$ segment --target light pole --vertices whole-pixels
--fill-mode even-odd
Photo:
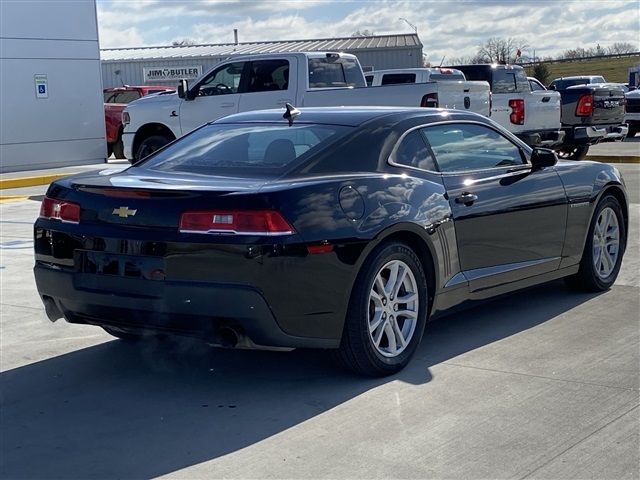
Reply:
[[[403,21],[407,24],[413,29],[415,34],[419,33],[418,32],[418,30],[416,26],[410,22],[405,18],[403,17],[399,17],[399,20]]]

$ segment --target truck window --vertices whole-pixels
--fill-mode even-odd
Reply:
[[[117,92],[113,101],[113,103],[120,104],[127,104],[131,102],[140,98],[141,96],[138,91],[123,91],[121,92]]]
[[[309,74],[309,88],[340,87],[350,86],[359,87],[364,87],[365,85],[361,69],[359,63],[354,58],[347,58],[322,57],[318,58],[309,58],[308,62]]]
[[[384,74],[382,78],[381,85],[398,84],[415,83],[416,79],[416,73],[395,73],[393,74]]]
[[[249,71],[249,79],[247,92],[259,92],[279,90],[287,90],[289,77],[289,62],[286,60],[275,60],[264,60],[252,62]]]
[[[367,86],[372,86],[374,77],[373,75],[367,75],[366,74],[365,79]]]
[[[518,93],[531,91],[526,75],[522,69],[507,69],[497,68],[493,70],[492,93]]]
[[[235,62],[237,63],[228,64],[213,71],[198,85],[198,96],[209,96],[214,95],[238,93],[238,88],[240,84],[241,76],[246,62]]]

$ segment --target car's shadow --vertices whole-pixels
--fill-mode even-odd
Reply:
[[[402,373],[386,379],[365,379],[341,371],[320,351],[268,352],[213,350],[192,342],[179,343],[168,352],[158,345],[133,346],[114,341],[11,370],[0,375],[0,386],[2,394],[0,476],[6,478],[149,478],[207,461],[241,449],[301,423],[382,384],[395,380],[422,385],[432,380],[429,367],[485,345],[534,327],[594,297],[568,291],[561,282],[556,282],[430,323],[416,357]]]

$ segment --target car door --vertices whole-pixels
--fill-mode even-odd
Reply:
[[[241,93],[244,79],[246,75],[245,68],[248,62],[235,62],[225,64],[213,70],[195,85],[191,89],[194,98],[190,100],[183,99],[180,106],[180,128],[183,135],[193,130],[201,125],[238,112]]]
[[[453,122],[426,127],[422,132],[432,151],[443,181],[453,215],[461,269],[467,278],[471,292],[478,291],[555,270],[559,267],[566,227],[567,201],[562,183],[554,167],[532,170],[523,149],[496,129],[482,123],[468,122]]]
[[[269,59],[250,62],[246,72],[248,77],[245,89],[240,97],[239,111],[241,112],[265,109],[282,108],[288,103],[295,105],[296,94],[297,62],[295,58],[285,59]]]

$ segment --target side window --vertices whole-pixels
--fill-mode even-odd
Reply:
[[[415,73],[399,73],[395,74],[385,74],[382,78],[381,85],[398,84],[415,83],[416,79]]]
[[[365,78],[367,86],[372,86],[374,77],[373,75],[366,75]]]
[[[207,76],[200,84],[198,88],[198,96],[208,96],[226,94],[238,93],[241,77],[246,62],[236,62],[216,69]]]
[[[397,164],[409,166],[424,170],[437,171],[436,165],[425,141],[419,130],[414,130],[406,135],[396,149],[393,160]]]
[[[536,82],[532,80],[529,80],[530,88],[531,86],[531,91],[535,91],[544,90],[541,85],[540,85]]]
[[[111,92],[104,92],[104,103],[115,103],[115,97],[117,96],[117,92],[109,91]]]
[[[471,170],[487,169],[496,167],[521,165],[526,163],[520,150],[517,146],[494,130],[481,125],[471,124],[447,124],[424,128],[422,132],[433,152],[440,172],[457,172]]]
[[[247,92],[260,92],[278,90],[287,90],[289,77],[289,62],[286,60],[264,60],[252,62],[249,72],[249,79]]]

